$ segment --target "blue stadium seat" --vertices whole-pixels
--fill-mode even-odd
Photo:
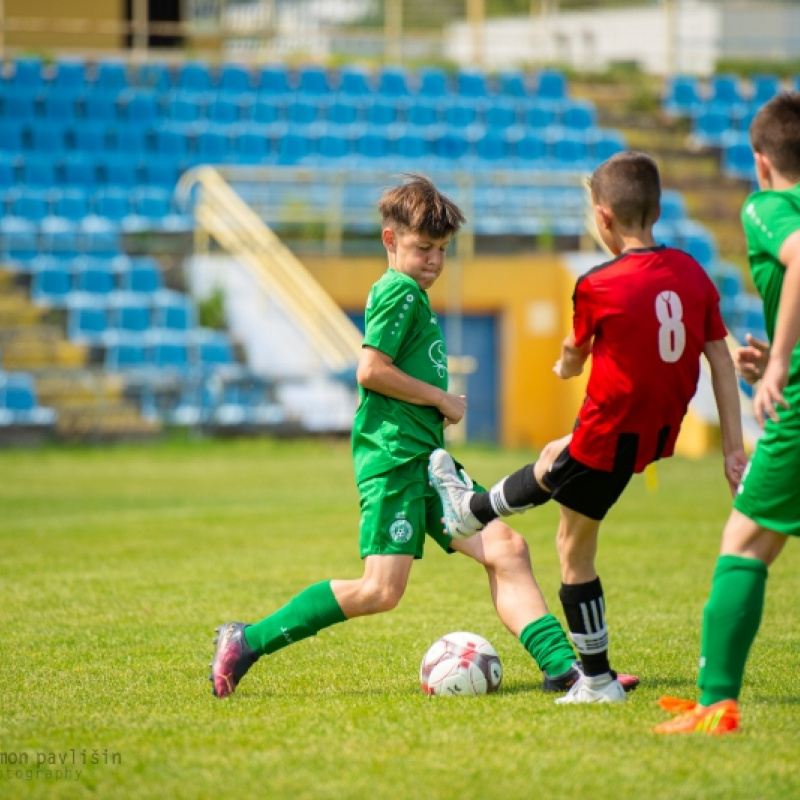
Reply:
[[[692,127],[692,135],[700,145],[712,147],[721,145],[723,136],[733,128],[733,124],[729,115],[726,111],[716,108],[700,112],[695,116]]]
[[[494,163],[501,162],[510,157],[511,153],[509,142],[499,129],[494,128],[490,128],[476,141],[475,146],[476,154],[480,160]]]
[[[272,152],[270,129],[266,126],[246,123],[231,129],[232,159],[235,163],[254,164],[265,163],[270,160]]]
[[[126,189],[132,189],[140,183],[139,172],[139,158],[125,153],[106,153],[100,161],[100,168],[106,184],[110,186]]]
[[[709,96],[708,101],[715,106],[728,108],[744,102],[744,98],[741,90],[741,85],[739,77],[734,74],[719,74],[710,76],[709,83]]]
[[[185,62],[177,69],[177,78],[175,82],[176,87],[180,90],[200,93],[209,91],[213,88],[210,69],[208,64],[204,62]]]
[[[221,66],[219,73],[219,90],[223,92],[234,94],[243,94],[253,91],[253,82],[250,70],[246,67],[238,64],[226,63]]]
[[[289,74],[286,68],[282,65],[268,65],[261,68],[257,86],[258,91],[270,95],[283,95],[289,93],[291,89],[289,82]]]
[[[502,130],[509,128],[517,123],[517,109],[513,102],[498,100],[491,103],[486,107],[484,116],[487,127]]]
[[[458,131],[445,129],[441,134],[433,138],[433,154],[440,158],[451,160],[457,160],[467,155],[469,148],[469,143],[465,136],[460,135]]]
[[[721,167],[724,173],[729,176],[754,182],[756,178],[755,162],[749,140],[745,135],[733,137],[727,137],[723,143]]]
[[[112,135],[112,142],[116,152],[129,156],[135,156],[141,158],[148,150],[149,126],[139,124],[121,123],[114,128]]]
[[[736,131],[745,134],[749,134],[749,130],[756,113],[758,109],[751,106],[739,106],[732,115],[732,120]]]
[[[39,223],[51,213],[51,206],[49,190],[31,187],[25,185],[16,188],[9,198],[9,211],[11,216]]]
[[[146,375],[148,371],[148,359],[144,336],[139,334],[121,333],[115,332],[107,337],[107,343],[104,360],[104,366],[107,371],[114,372],[135,373]]]
[[[356,153],[364,158],[375,159],[380,159],[388,157],[391,152],[390,142],[383,127],[371,126],[366,126],[355,138],[355,145]]]
[[[353,67],[343,67],[339,73],[339,83],[337,90],[343,94],[358,97],[364,97],[372,93],[371,80],[371,76],[367,71]]]
[[[36,96],[30,92],[18,90],[10,91],[4,90],[0,98],[0,115],[3,119],[21,122],[32,123],[34,119],[36,111]]]
[[[95,79],[93,89],[111,93],[116,93],[128,88],[128,81],[127,68],[125,63],[120,61],[112,61],[101,61],[97,63]]]
[[[597,128],[589,132],[588,142],[590,147],[590,155],[594,162],[598,164],[606,160],[617,153],[624,151],[627,147],[627,143],[623,134],[615,130]]]
[[[559,119],[559,123],[566,128],[581,131],[586,131],[596,126],[596,113],[594,107],[591,103],[578,101],[571,101],[563,107]]]
[[[782,87],[782,83],[780,77],[774,74],[758,74],[750,77],[751,92],[748,100],[751,106],[758,108],[780,92]]]
[[[401,66],[385,66],[380,70],[378,78],[378,92],[383,95],[394,98],[401,98],[409,95],[408,76],[407,70]]]
[[[476,98],[484,98],[488,96],[489,92],[488,84],[486,75],[483,71],[477,70],[460,70],[456,76],[456,89],[459,94],[465,97]]]
[[[228,161],[231,154],[231,143],[228,129],[221,125],[208,125],[196,128],[194,139],[194,152],[192,156],[194,163],[207,163],[212,164]]]
[[[32,187],[50,188],[58,182],[56,168],[57,162],[52,155],[36,153],[27,153],[20,160],[20,177],[22,183]]]
[[[53,89],[57,90],[59,94],[75,96],[84,92],[87,88],[86,71],[86,66],[83,60],[58,60],[55,64],[55,73],[49,85]]]
[[[151,328],[151,308],[148,294],[123,291],[112,292],[108,299],[108,306],[110,314],[110,325],[114,330],[124,333],[142,334]]]
[[[400,158],[412,161],[425,158],[431,153],[431,144],[427,138],[422,136],[419,131],[411,127],[402,126],[391,131],[390,136],[392,137],[395,151]]]
[[[438,98],[446,96],[449,92],[448,79],[447,75],[443,69],[432,67],[426,67],[419,70],[417,75],[418,81],[417,94],[422,97],[433,98]]]
[[[32,271],[31,294],[31,299],[35,304],[62,308],[66,306],[67,300],[72,290],[72,277],[68,263],[50,257],[50,259],[38,261],[38,268]]]
[[[189,161],[190,143],[189,128],[182,125],[164,123],[152,130],[152,142],[155,153],[161,156],[170,156],[177,162],[185,162]]]
[[[129,208],[129,190],[116,186],[104,186],[97,191],[94,195],[94,212],[102,218],[106,218],[116,222],[119,222],[130,213]]]
[[[702,224],[689,219],[676,221],[675,226],[680,248],[692,255],[706,270],[712,267],[717,259],[717,247],[713,236]]]
[[[159,109],[158,92],[142,89],[124,91],[119,97],[120,108],[127,122],[142,125],[150,125],[159,119]],[[120,127],[120,132],[128,131],[129,125]]]
[[[5,264],[13,264],[15,269],[21,271],[27,271],[39,253],[37,226],[35,222],[14,216],[0,218],[0,256]]]
[[[700,81],[695,75],[676,75],[668,81],[663,101],[663,107],[668,113],[678,116],[692,116],[704,103]]]
[[[279,164],[288,165],[297,164],[311,154],[312,150],[312,140],[306,132],[302,132],[298,129],[286,129],[277,139],[277,156]]]
[[[54,191],[52,198],[52,206],[54,214],[74,221],[79,221],[88,216],[90,212],[89,193],[84,189],[77,186]]]
[[[2,372],[0,376],[0,425],[23,425],[34,426],[42,428],[54,426],[57,420],[57,412],[53,409],[39,405],[38,399],[32,375],[22,372]]]
[[[168,97],[166,101],[165,114],[170,121],[178,123],[188,123],[195,122],[202,118],[205,106],[205,102],[203,98],[196,95],[189,94],[185,92],[172,92]]]
[[[82,293],[72,293],[67,299],[66,305],[67,311],[67,336],[72,341],[94,345],[99,345],[103,343],[110,329],[109,316],[104,299]]]
[[[161,372],[187,374],[190,370],[189,348],[187,337],[170,330],[158,330],[152,329],[146,336],[148,356],[148,363]]]
[[[539,164],[547,159],[547,144],[545,138],[534,130],[533,130],[518,135],[516,131],[509,133],[510,142],[513,148],[513,152],[517,161],[517,166],[525,166],[529,168],[533,165]]]
[[[555,70],[542,70],[538,75],[536,91],[536,96],[541,99],[556,101],[563,100],[567,95],[567,81],[565,76],[561,71]]]
[[[130,207],[131,213],[152,223],[156,223],[164,217],[172,213],[171,204],[171,192],[164,188],[152,186],[143,186],[133,192],[130,199]]]
[[[327,125],[316,130],[315,141],[315,152],[324,159],[332,159],[334,160],[344,158],[352,153],[352,134],[348,135],[346,127],[340,126],[327,126]]]
[[[36,153],[59,156],[63,153],[66,143],[66,125],[62,122],[40,120],[30,127],[29,134],[30,150]]]
[[[285,105],[277,96],[262,95],[258,95],[255,100],[250,110],[252,122],[260,124],[270,124],[278,122],[281,118]]]
[[[140,65],[136,71],[134,85],[146,89],[160,92],[164,92],[172,88],[172,76],[170,68],[167,64],[158,62],[148,62]]]
[[[529,94],[524,72],[513,70],[501,71],[497,76],[497,94],[502,97],[513,98],[526,98]]]
[[[151,294],[163,288],[163,280],[161,272],[156,261],[150,257],[133,257],[128,268],[120,273],[120,288],[127,292]]]
[[[114,270],[110,260],[90,257],[83,257],[75,260],[73,271],[73,291],[106,300],[115,289],[116,279]]]
[[[87,120],[99,123],[111,123],[117,121],[119,117],[118,101],[118,97],[117,93],[95,90],[85,96],[82,101],[82,107],[83,115]],[[128,95],[129,91],[123,94]]]
[[[4,151],[15,152],[22,150],[24,141],[25,124],[14,120],[1,119],[0,122],[0,150]]]
[[[473,124],[477,121],[478,115],[476,104],[457,100],[444,105],[444,122],[449,125],[454,127],[463,128]]]
[[[96,258],[111,259],[121,253],[120,230],[121,221],[95,215],[91,215],[84,218],[79,225],[79,233],[82,250],[88,255]]]
[[[227,333],[199,328],[190,334],[191,360],[206,374],[214,372],[221,368],[234,366],[236,361],[232,344]]]
[[[661,211],[660,220],[670,224],[687,218],[687,211],[684,197],[678,190],[663,189],[661,199]]]
[[[2,214],[5,193],[16,184],[16,158],[13,156],[0,150],[0,217]]]
[[[527,103],[523,108],[523,124],[528,128],[539,130],[543,130],[555,124],[556,114],[554,107],[550,105],[544,104],[537,100]]]
[[[339,97],[326,104],[324,108],[324,113],[326,121],[337,125],[350,125],[358,121],[360,108],[358,101],[352,98],[343,98]]]
[[[43,63],[41,58],[37,56],[27,56],[14,59],[14,69],[11,77],[7,84],[13,88],[35,93],[41,89],[44,81],[42,71]]]
[[[41,252],[63,259],[71,259],[77,257],[81,250],[78,232],[78,223],[62,217],[51,215],[42,220],[39,226],[39,241]]]
[[[298,86],[299,92],[311,95],[323,95],[328,94],[330,90],[329,79],[327,70],[323,67],[315,65],[307,65],[299,68],[297,72]]]
[[[285,110],[288,122],[295,124],[304,125],[310,124],[321,119],[322,114],[321,112],[322,106],[312,99],[298,95],[287,104]]]
[[[76,108],[77,104],[74,96],[66,94],[62,94],[54,89],[49,89],[41,98],[40,103],[42,116],[47,120],[55,122],[68,123],[73,121],[76,115]]]
[[[66,135],[71,147],[80,152],[100,156],[110,145],[109,124],[105,122],[86,121],[82,119],[67,130]]]
[[[399,108],[397,102],[390,101],[379,96],[375,96],[367,101],[364,110],[365,121],[372,125],[387,126],[398,121]]]
[[[424,99],[413,101],[406,105],[405,110],[405,119],[411,125],[422,127],[432,125],[439,121],[438,116],[438,106],[434,103]]]
[[[99,170],[97,158],[93,155],[86,153],[69,153],[62,160],[61,165],[63,184],[91,188],[97,185],[99,177]]]
[[[234,124],[249,116],[248,112],[252,102],[240,97],[225,95],[216,96],[206,107],[206,115],[209,120],[215,123],[227,125]]]
[[[581,169],[586,167],[590,154],[586,137],[577,132],[566,129],[551,129],[548,133],[550,140],[550,150],[555,166],[562,168]]]

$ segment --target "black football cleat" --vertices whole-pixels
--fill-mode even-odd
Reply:
[[[244,636],[244,630],[247,624],[239,622],[229,622],[217,627],[218,636],[214,640],[216,644],[214,659],[211,665],[211,673],[209,677],[213,685],[213,694],[220,699],[233,693],[241,680],[253,664],[261,657],[251,649]]]

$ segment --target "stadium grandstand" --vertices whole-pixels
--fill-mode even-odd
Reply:
[[[0,118],[0,440],[146,438],[174,425],[216,433],[268,432],[280,435],[348,431],[356,400],[353,377],[364,297],[383,266],[375,204],[382,190],[405,171],[429,173],[466,210],[469,224],[457,243],[446,286],[431,298],[444,321],[455,372],[471,398],[466,437],[509,444],[541,444],[568,424],[575,404],[562,394],[531,400],[531,388],[546,376],[569,319],[569,295],[576,272],[603,259],[586,223],[585,178],[599,162],[634,143],[593,98],[573,89],[580,66],[555,66],[531,54],[517,63],[489,64],[491,23],[519,11],[513,3],[457,3],[428,15],[435,42],[415,32],[412,2],[222,3],[210,22],[199,2],[154,18],[152,4],[134,1],[119,19],[115,4],[79,4],[32,19],[13,3],[5,3]],[[725,176],[746,188],[754,179],[745,131],[757,105],[790,83],[777,75],[698,75],[687,72],[664,81],[660,109],[667,119],[692,126],[687,149],[714,153]],[[764,330],[759,305],[746,290],[741,268],[725,258],[706,221],[691,215],[681,190],[665,189],[658,239],[689,251],[709,270],[723,294],[726,319],[734,335]],[[540,37],[545,26],[568,25],[573,4],[542,3],[522,20]],[[474,49],[458,60],[465,30]]]

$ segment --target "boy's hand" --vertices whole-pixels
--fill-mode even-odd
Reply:
[[[768,362],[770,349],[768,342],[755,338],[749,333],[745,335],[746,345],[737,349],[733,355],[735,367],[742,378],[747,384],[752,386],[763,377]]]
[[[441,402],[438,407],[445,419],[445,426],[459,423],[462,419],[466,410],[466,397],[463,395],[456,395],[444,392]]]
[[[573,360],[569,361],[565,361],[565,359],[559,358],[553,368],[553,372],[561,379],[568,379],[580,375],[583,371],[583,363],[578,363]]]
[[[790,408],[783,395],[783,390],[788,382],[788,364],[780,362],[771,357],[763,374],[761,383],[756,391],[753,401],[754,414],[759,425],[763,428],[767,417],[778,423],[779,419],[776,407],[779,405],[785,408]]]
[[[735,496],[748,462],[748,458],[745,452],[740,450],[733,452],[725,457],[724,462],[724,469],[726,478],[729,484],[732,496]]]

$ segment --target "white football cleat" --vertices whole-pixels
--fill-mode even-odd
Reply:
[[[429,459],[428,472],[431,485],[439,495],[444,513],[444,531],[455,539],[469,538],[483,528],[484,524],[479,521],[470,510],[470,499],[474,494],[472,481],[463,469],[458,473],[453,459],[446,450],[440,448],[433,451]]]
[[[606,674],[592,677],[583,675],[574,683],[566,695],[554,701],[557,704],[626,702],[626,693],[621,683],[607,672]]]

